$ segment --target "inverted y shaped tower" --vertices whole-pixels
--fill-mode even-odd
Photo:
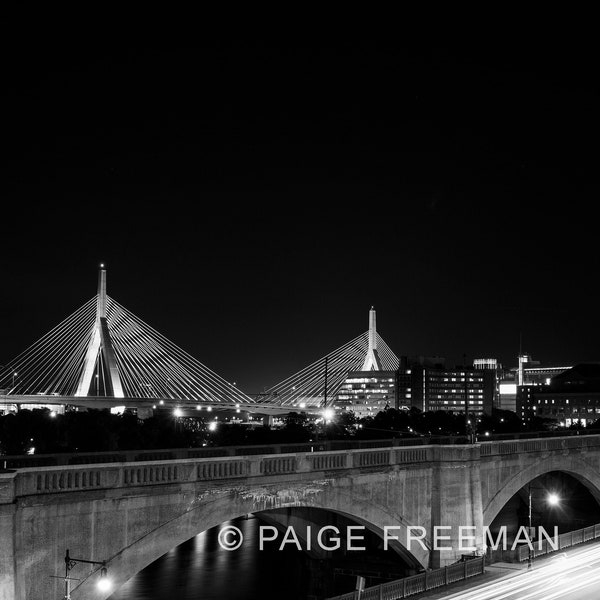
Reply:
[[[366,357],[365,358],[362,369],[363,371],[382,370],[382,365],[377,349],[376,313],[374,307],[372,306],[369,312],[368,348]]]
[[[92,336],[89,343],[84,361],[84,367],[79,380],[75,396],[88,396],[97,364],[101,356],[106,366],[107,378],[106,384],[107,388],[106,395],[118,398],[123,398],[124,394],[109,330],[107,320],[106,307],[107,303],[106,284],[106,269],[102,263],[99,270],[97,304],[96,309],[96,319]]]

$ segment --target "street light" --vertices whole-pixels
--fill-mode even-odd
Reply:
[[[528,487],[528,544],[529,548],[528,559],[528,570],[532,568],[533,560],[533,547],[531,541],[534,538],[532,524],[532,505],[531,482]],[[560,503],[560,496],[553,492],[548,494],[546,499],[549,505],[556,506]]]
[[[64,600],[71,600],[71,592],[70,581],[78,579],[71,578],[69,574],[72,568],[78,563],[83,563],[101,566],[100,571],[100,578],[97,583],[98,589],[103,592],[108,592],[112,586],[112,581],[108,578],[106,561],[94,561],[83,559],[79,559],[71,558],[67,549],[64,561],[65,563],[65,574],[64,578],[65,586],[65,591]]]
[[[331,408],[326,408],[323,412],[323,416],[325,421],[330,421],[334,418],[335,414],[334,410]]]

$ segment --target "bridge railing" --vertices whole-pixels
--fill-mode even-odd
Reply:
[[[349,469],[367,470],[396,465],[409,466],[440,460],[465,462],[478,452],[475,447],[455,446],[424,446],[420,447],[396,447],[330,451],[326,452],[300,452],[292,453],[135,462],[33,467],[0,473],[0,486],[4,484],[4,495],[7,499],[24,496],[144,486],[209,482],[217,480],[296,475],[311,473],[327,476],[336,472]],[[11,493],[8,488],[11,484],[14,488]],[[5,501],[0,493],[0,503]]]
[[[361,600],[395,600],[404,598],[484,573],[485,565],[485,557],[475,557],[475,558],[434,570],[428,571],[405,578],[366,588],[360,596]],[[328,600],[353,600],[357,597],[354,592],[351,592],[329,598]]]
[[[464,445],[468,440],[463,436],[422,436],[423,437],[377,439],[365,440],[328,440],[311,442],[267,445],[221,446],[190,448],[138,450],[124,450],[92,453],[88,452],[23,455],[0,455],[0,467],[11,468],[108,463],[137,462],[199,458],[314,452],[407,446],[452,445]],[[501,434],[478,440],[482,456],[572,448],[595,447],[600,446],[600,434],[571,432],[567,435],[556,436],[554,432],[532,432],[511,435],[511,439],[499,440],[510,434]]]
[[[532,557],[540,556],[595,539],[600,538],[600,524],[596,524],[584,528],[564,533],[559,535],[557,541],[557,549],[546,539],[540,542],[536,541],[532,543],[533,548]],[[525,545],[519,545],[515,550],[517,562],[522,562],[527,560],[529,556],[529,547],[526,543]]]
[[[512,454],[520,454],[532,452],[558,451],[563,450],[596,448],[600,447],[600,434],[585,435],[565,437],[559,436],[549,438],[494,441],[481,443],[480,450],[482,457]]]

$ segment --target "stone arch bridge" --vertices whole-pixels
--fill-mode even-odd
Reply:
[[[380,534],[387,527],[397,527],[393,534],[400,538],[398,549],[415,569],[443,566],[460,559],[460,550],[442,551],[432,549],[432,531],[436,525],[451,526],[449,545],[454,549],[459,525],[475,527],[477,548],[484,550],[483,530],[517,491],[537,476],[552,471],[563,471],[575,477],[600,501],[600,435],[486,442],[468,445],[401,446],[352,450],[274,454],[36,467],[0,472],[0,600],[54,600],[63,595],[63,580],[50,577],[64,574],[64,552],[68,548],[72,556],[108,563],[110,575],[117,587],[169,550],[201,532],[236,517],[271,509],[275,516],[287,507],[313,507],[340,513]],[[71,598],[96,600],[107,596],[96,589],[100,568],[78,566]],[[426,529],[425,548],[416,543],[406,548],[408,528],[418,526]]]

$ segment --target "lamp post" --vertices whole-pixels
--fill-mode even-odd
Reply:
[[[534,538],[532,526],[532,494],[531,483],[529,483],[528,490],[528,545],[529,549],[528,556],[528,571],[533,567],[533,546],[531,540]],[[560,501],[560,496],[553,492],[547,495],[546,500],[550,506],[557,506]]]
[[[70,578],[69,574],[72,568],[78,563],[83,563],[95,565],[101,565],[100,572],[100,579],[97,584],[100,591],[109,591],[111,587],[111,582],[107,575],[106,561],[94,561],[83,559],[77,559],[70,557],[68,548],[64,559],[65,565],[65,574],[64,578],[65,586],[65,591],[64,600],[71,600],[71,591],[70,582],[77,579]]]

